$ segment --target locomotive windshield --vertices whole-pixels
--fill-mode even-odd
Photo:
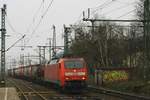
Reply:
[[[80,61],[66,61],[65,64],[65,68],[83,68],[83,63]]]

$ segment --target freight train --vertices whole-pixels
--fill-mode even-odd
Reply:
[[[67,89],[82,89],[86,88],[86,83],[88,76],[87,72],[87,68],[86,63],[83,58],[58,58],[60,59],[56,59],[50,60],[52,61],[47,64],[43,65],[38,64],[38,65],[21,66],[17,68],[9,69],[8,71],[8,75],[14,77],[25,79],[28,79],[32,81],[48,83],[49,84],[54,84],[60,88],[64,90]]]

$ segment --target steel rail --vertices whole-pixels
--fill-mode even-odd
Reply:
[[[49,92],[43,92],[45,91],[41,92],[43,91],[37,93],[42,94],[52,94],[48,91]],[[35,92],[24,92],[24,94],[35,94]]]
[[[38,92],[32,88],[28,86],[24,83],[22,81],[21,85],[22,84],[26,87],[31,90],[36,94],[42,99],[45,100],[49,100],[47,99]]]
[[[16,85],[15,82],[8,80],[6,81],[8,81],[14,85],[19,91],[18,95],[19,94],[21,93],[25,100],[30,100],[28,98],[23,91],[23,90]]]
[[[20,84],[23,85],[25,88],[27,88],[33,91],[30,91],[30,92],[24,92],[24,94],[27,96],[29,95],[32,96],[32,93],[35,96],[34,94],[35,94],[40,97],[40,99],[42,99],[42,100],[66,100],[66,99],[69,100],[68,98],[70,97],[62,96],[60,95],[59,97],[58,95],[55,95],[53,93],[51,93],[51,91],[36,91],[36,90],[29,86],[31,84],[26,84],[27,82],[24,82],[24,80],[16,80],[16,79],[11,79],[13,80],[16,81],[17,84],[19,82]],[[50,98],[48,97],[48,98],[44,97],[43,95],[47,94],[46,95],[53,94],[54,95],[54,97],[50,97]],[[44,94],[42,95],[42,94]]]
[[[124,98],[133,99],[133,98],[137,100],[150,100],[150,97],[140,96],[134,94],[126,93],[118,91],[105,89],[104,88],[100,88],[89,85],[88,87],[89,89],[93,89],[98,91],[104,94],[107,94],[120,97],[120,98]]]

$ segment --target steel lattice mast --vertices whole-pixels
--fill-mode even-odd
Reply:
[[[5,38],[6,34],[5,23],[6,9],[6,5],[4,4],[2,9],[1,7],[1,14],[2,12],[1,17],[1,83],[5,83]]]

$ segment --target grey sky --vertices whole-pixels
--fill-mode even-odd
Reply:
[[[82,11],[87,11],[87,8],[91,8],[92,12],[96,10],[95,14],[96,13],[105,17],[115,19],[124,14],[135,9],[135,1],[139,1],[137,0],[54,0],[53,4],[52,5],[43,19],[40,25],[36,31],[27,45],[33,45],[35,46],[40,45],[44,45],[48,41],[47,38],[51,37],[52,39],[52,24],[56,25],[57,40],[57,44],[59,45],[63,45],[63,40],[62,36],[63,30],[63,24],[69,25],[70,24],[74,24],[78,20],[82,19],[82,15],[81,17]],[[2,6],[5,2],[7,5],[7,17],[9,21],[15,30],[16,32],[12,31],[12,29],[7,25],[7,34],[11,35],[11,37],[8,37],[6,43],[8,48],[12,43],[14,43],[19,37],[20,39],[21,35],[15,33],[18,32],[27,35],[26,39],[30,38],[32,33],[39,21],[42,15],[45,11],[47,9],[48,5],[51,1],[52,0],[0,0],[0,6],[2,9]],[[19,54],[23,52],[22,51],[18,48],[13,48],[6,54],[8,55],[19,56]],[[133,12],[129,14],[119,19],[132,19],[134,14]],[[106,6],[102,9],[99,8],[99,6],[105,3],[106,1]],[[40,10],[36,13],[39,8],[42,2],[44,2],[43,3]],[[27,48],[25,52],[29,52],[32,50]],[[119,8],[119,10],[114,10],[112,9],[116,9]],[[16,45],[21,45],[21,43],[20,43]],[[33,24],[30,26],[31,22]],[[35,17],[35,13],[37,17]],[[34,17],[34,21],[33,18],[33,16]],[[98,11],[97,9],[98,6]]]

